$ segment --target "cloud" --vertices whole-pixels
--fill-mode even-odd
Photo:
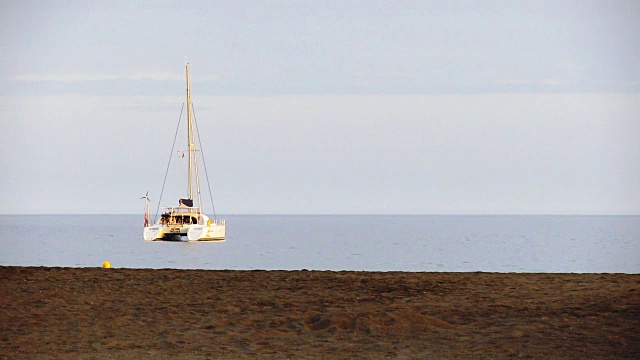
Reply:
[[[123,74],[104,74],[88,73],[46,74],[27,74],[14,76],[9,80],[29,82],[39,82],[41,81],[71,83],[75,82],[96,81],[129,80],[176,81],[183,81],[185,77],[184,73],[155,72],[155,73]],[[214,75],[204,76],[192,77],[192,81],[213,81],[219,78]]]
[[[549,78],[542,79],[538,79],[534,80],[535,79],[507,80],[497,80],[495,83],[499,85],[510,85],[541,86],[545,86],[549,87],[566,85],[563,81],[557,79]]]
[[[112,75],[96,74],[26,74],[24,75],[18,75],[14,76],[11,80],[33,82],[43,81],[66,82],[96,81],[111,80],[121,79],[119,76]]]

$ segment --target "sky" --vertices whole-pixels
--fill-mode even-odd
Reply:
[[[640,2],[634,1],[148,1],[0,1],[0,194],[0,214],[127,214],[143,212],[142,197],[148,190],[153,208],[157,207],[168,162],[172,159],[161,205],[175,205],[185,194],[184,161],[171,147],[185,97],[184,66],[190,62],[194,107],[215,208],[221,214],[640,214]],[[187,137],[179,128],[179,142]]]

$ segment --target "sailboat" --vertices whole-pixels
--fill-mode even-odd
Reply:
[[[182,240],[185,236],[188,241],[217,241],[224,240],[226,235],[226,221],[218,218],[214,215],[213,219],[203,213],[200,189],[200,181],[198,165],[198,154],[201,150],[196,149],[196,136],[197,128],[195,122],[191,98],[189,65],[187,62],[186,67],[187,122],[187,139],[188,149],[180,151],[184,158],[185,152],[188,157],[188,167],[187,171],[188,185],[188,192],[185,198],[179,199],[177,206],[162,206],[162,214],[155,224],[149,224],[149,200],[148,193],[144,196],[145,202],[145,223],[143,235],[145,241],[164,240]]]

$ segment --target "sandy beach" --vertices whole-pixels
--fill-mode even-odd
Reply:
[[[640,359],[640,275],[612,274],[407,273],[399,272],[263,271],[229,271],[20,267],[0,267],[0,359],[221,359],[264,358],[283,359],[314,358],[321,359],[386,358],[399,359],[422,358],[448,359],[517,358],[546,359]]]

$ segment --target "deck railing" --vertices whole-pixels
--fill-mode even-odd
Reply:
[[[176,207],[164,207],[162,208],[164,212],[174,213],[187,214],[195,214],[193,213],[199,214],[200,212],[200,208],[198,207],[174,206]]]

